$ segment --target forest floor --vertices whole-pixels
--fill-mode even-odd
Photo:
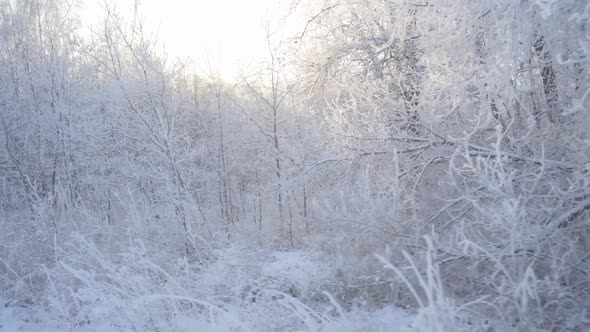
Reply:
[[[185,331],[389,331],[393,328],[397,331],[413,330],[414,314],[392,306],[371,310],[359,306],[343,309],[332,295],[322,290],[322,284],[334,275],[333,269],[320,254],[308,251],[284,251],[234,247],[215,251],[217,259],[206,264],[202,268],[185,270],[187,275],[174,277],[188,290],[184,293],[177,290],[172,293],[166,286],[154,287],[143,286],[145,290],[128,295],[109,296],[109,291],[94,289],[90,291],[100,302],[85,301],[87,308],[77,308],[77,319],[33,307],[10,307],[0,308],[0,331],[126,331],[130,330]],[[180,304],[161,306],[154,309],[152,303],[163,297],[205,303],[210,309],[194,310]],[[127,309],[137,307],[138,301],[146,306],[137,310]],[[84,322],[80,324],[80,317],[84,317]],[[146,298],[153,302],[148,304]]]

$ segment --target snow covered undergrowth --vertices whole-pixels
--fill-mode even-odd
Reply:
[[[139,242],[127,250],[116,255],[107,255],[92,242],[80,236],[74,236],[72,242],[61,250],[69,250],[70,254],[57,262],[54,267],[43,269],[36,278],[23,279],[12,292],[12,300],[4,296],[0,316],[0,331],[368,331],[386,331],[394,328],[400,331],[426,330],[428,326],[421,315],[390,306],[381,308],[354,306],[345,309],[332,294],[325,291],[323,285],[334,278],[334,268],[322,258],[321,254],[308,251],[274,251],[266,249],[230,248],[214,250],[215,258],[208,262],[190,262],[183,260],[158,265]],[[34,297],[26,288],[44,289],[40,295]]]
[[[413,316],[395,307],[385,307],[385,308],[373,311],[362,311],[348,312],[346,318],[335,318],[321,324],[316,324],[317,330],[326,331],[391,331],[393,327],[397,331],[412,331],[412,320]],[[28,310],[10,308],[0,310],[1,331],[60,331],[69,330],[69,326],[62,322],[45,320],[42,314],[34,314]],[[179,316],[174,321],[166,322],[162,329],[164,331],[239,331],[258,330],[250,328],[254,322],[243,322],[239,324],[219,322],[214,323],[202,320],[198,317]],[[84,327],[72,328],[76,331],[105,331],[122,330],[115,327],[116,323],[104,320]],[[293,325],[290,330],[296,331],[303,330],[313,330],[313,328],[303,328]]]

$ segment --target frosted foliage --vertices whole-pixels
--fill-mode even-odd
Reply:
[[[185,60],[168,57],[156,35],[150,32],[139,7],[119,8],[108,0],[101,5],[100,24],[89,31],[81,27],[76,0],[0,0],[0,331],[587,331],[590,327],[590,23],[590,6],[584,1],[492,1],[294,0],[278,20],[289,26],[277,32],[268,27],[265,59],[245,69],[235,82],[226,82],[211,68],[194,74]]]

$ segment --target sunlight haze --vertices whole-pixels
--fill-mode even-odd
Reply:
[[[280,2],[275,0],[219,0],[215,1],[203,0],[188,1],[184,0],[145,0],[140,2],[140,14],[144,17],[148,29],[158,33],[159,41],[163,44],[168,55],[172,57],[190,58],[196,71],[208,71],[209,64],[226,79],[233,79],[239,72],[240,65],[247,65],[265,56],[267,50],[265,38],[267,22],[276,23],[276,16],[271,14],[277,11]],[[97,27],[104,14],[102,2],[95,0],[84,0],[81,16],[84,27]],[[133,0],[115,1],[118,11],[127,12],[133,8]]]

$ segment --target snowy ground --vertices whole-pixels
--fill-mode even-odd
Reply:
[[[201,269],[179,268],[175,276],[170,275],[168,280],[161,279],[159,287],[150,286],[144,276],[134,276],[133,266],[113,266],[98,268],[94,273],[70,266],[66,269],[77,279],[84,279],[81,288],[70,295],[76,304],[57,308],[55,304],[47,309],[33,310],[29,308],[10,307],[0,309],[0,331],[129,331],[133,330],[184,331],[321,331],[412,331],[415,316],[397,308],[387,307],[372,311],[358,309],[344,310],[330,294],[322,291],[322,282],[331,276],[330,268],[313,253],[301,251],[258,251],[241,248],[230,248],[217,251],[218,259]],[[57,295],[53,303],[64,303],[67,299]],[[112,271],[112,276],[100,275],[101,271]],[[144,270],[148,275],[153,270]]]

